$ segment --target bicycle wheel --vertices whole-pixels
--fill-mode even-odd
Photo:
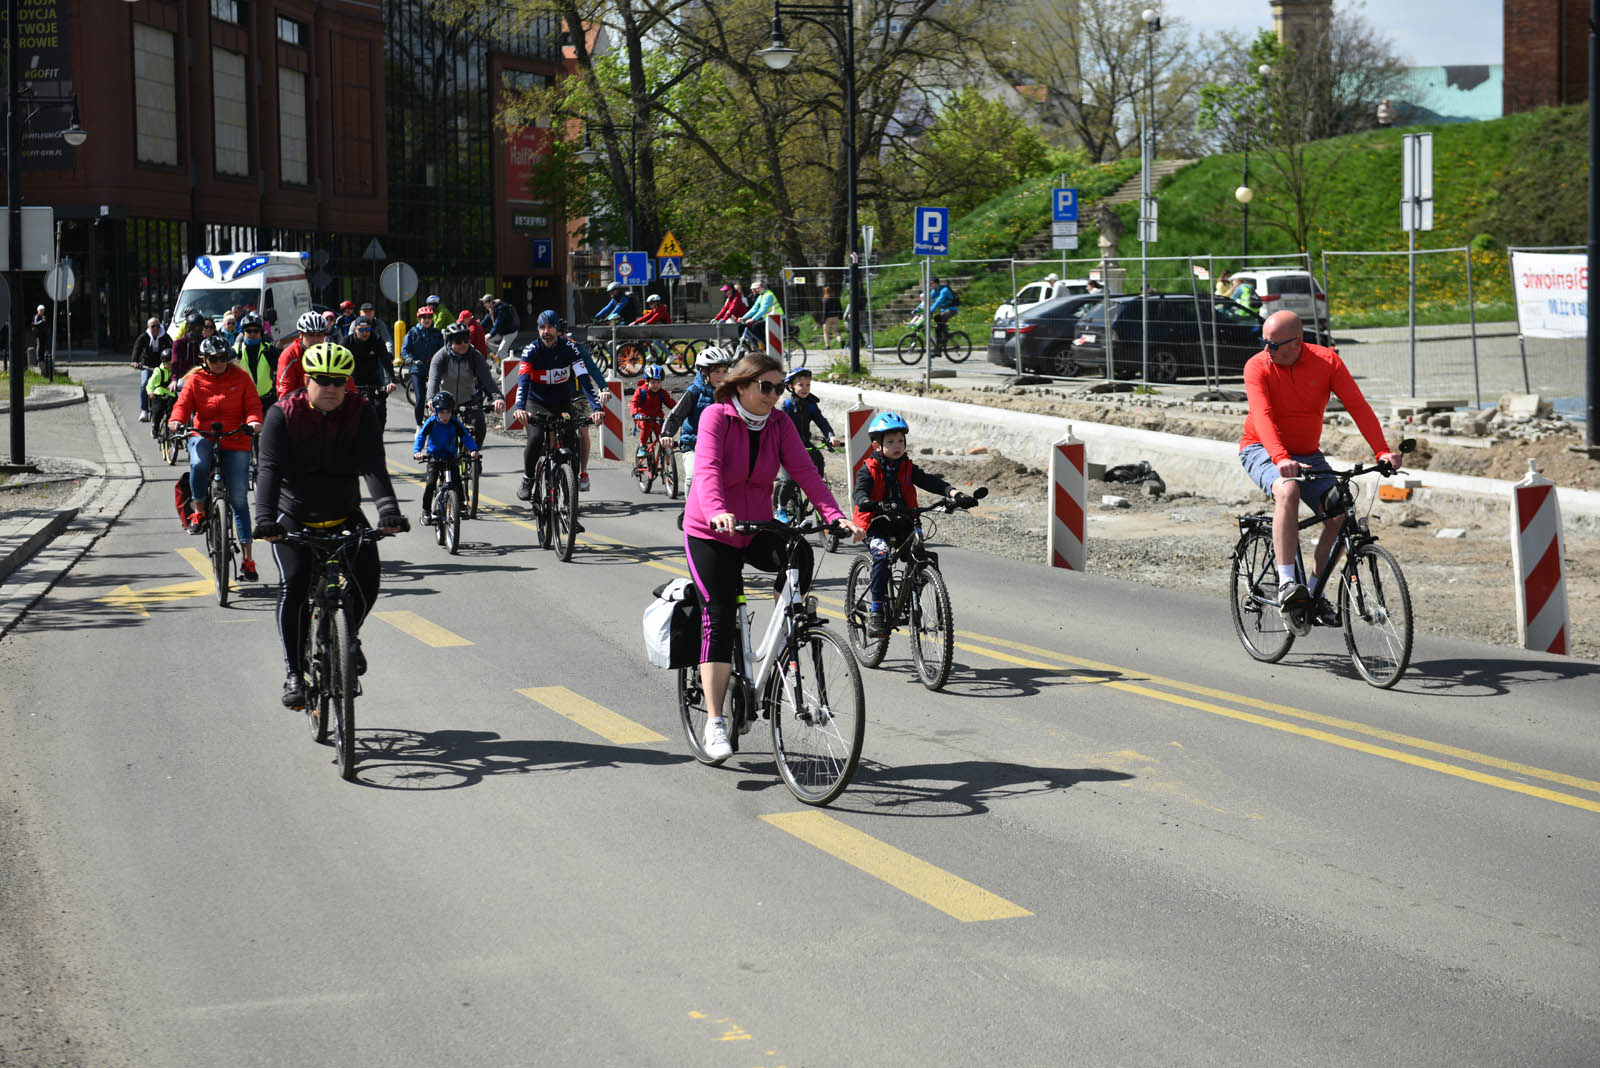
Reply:
[[[340,769],[341,777],[347,781],[354,780],[356,770],[354,704],[357,687],[353,641],[346,609],[341,606],[334,609],[329,646],[331,672],[330,699],[332,714],[331,730],[336,750],[335,760]]]
[[[466,512],[466,517],[474,520],[478,518],[480,498],[480,486],[483,467],[481,457],[474,457],[472,461],[471,490],[471,497],[470,504]]]
[[[972,342],[970,337],[965,331],[953,330],[948,333],[943,355],[952,363],[960,363],[969,358],[972,352]]]
[[[175,447],[172,435],[163,428],[158,437],[158,444],[162,460],[170,465],[175,460]]]
[[[534,514],[537,540],[539,547],[545,549],[551,548],[553,543],[552,518],[550,504],[551,465],[547,458],[542,457],[536,466],[533,483],[530,494],[530,506]]]
[[[781,779],[798,800],[811,805],[826,805],[847,787],[859,761],[864,737],[865,701],[860,671],[844,641],[826,627],[814,627],[782,656],[768,683],[764,706],[770,718],[773,749]]]
[[[564,562],[569,561],[573,554],[578,523],[578,503],[577,472],[573,465],[564,463],[557,466],[554,472],[555,481],[552,488],[551,507],[554,547],[559,559]]]
[[[865,668],[877,668],[884,658],[888,641],[888,635],[868,639],[867,628],[871,605],[870,574],[871,560],[865,554],[857,556],[851,565],[848,575],[845,601],[846,625],[850,646],[856,657]]]
[[[795,338],[791,338],[785,344],[784,356],[788,369],[793,369],[797,367],[806,366],[808,362],[808,353],[804,343]]]
[[[721,761],[710,757],[704,747],[705,724],[708,715],[698,667],[691,667],[677,670],[677,693],[680,718],[690,750],[699,762],[712,766],[720,765]],[[737,689],[736,685],[730,680],[729,693]]]
[[[693,341],[681,341],[672,343],[670,350],[671,354],[666,365],[669,370],[676,374],[688,374],[693,365],[695,357],[703,346],[705,342]]]
[[[414,408],[416,400],[415,390],[412,377],[408,371],[401,375],[401,385],[408,404]]]
[[[940,572],[930,565],[918,569],[911,581],[910,637],[914,662],[923,685],[930,690],[939,690],[947,680],[951,669],[954,644],[953,615],[947,587]]]
[[[896,350],[898,358],[903,364],[912,365],[920,362],[924,353],[924,340],[920,332],[908,332],[899,339]]]
[[[662,479],[669,499],[678,499],[680,491],[679,475],[676,450],[662,449],[659,453],[659,463]]]
[[[460,543],[461,503],[459,491],[452,486],[441,490],[438,526],[440,530],[442,543],[450,555],[458,554]]]
[[[1339,607],[1342,615],[1347,648],[1357,670],[1368,683],[1380,689],[1395,685],[1408,664],[1412,649],[1413,623],[1408,587],[1397,561],[1388,550],[1369,543],[1354,549],[1341,574],[1339,584]]]
[[[305,712],[307,716],[313,739],[318,744],[326,744],[329,732],[328,672],[322,659],[326,646],[321,634],[325,627],[325,620],[320,609],[313,608],[309,613],[302,656],[302,678],[306,694]]]
[[[655,480],[656,474],[654,470],[655,456],[653,449],[641,446],[636,449],[634,464],[634,472],[637,483],[642,493],[648,494]]]
[[[231,509],[224,493],[220,500],[213,499],[208,510],[207,525],[207,540],[213,571],[216,594],[219,605],[226,607],[229,600],[230,575],[229,528],[231,521]],[[218,456],[214,461],[220,463],[222,457]]]
[[[1276,597],[1278,580],[1270,531],[1256,530],[1246,537],[1234,555],[1230,584],[1231,613],[1235,630],[1249,655],[1258,661],[1274,663],[1282,659],[1292,645],[1295,636],[1277,608]]]
[[[630,377],[639,375],[642,371],[645,360],[645,350],[643,345],[635,342],[623,342],[618,345],[616,356],[616,369],[619,376]]]

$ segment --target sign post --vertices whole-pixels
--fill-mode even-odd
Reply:
[[[1403,141],[1403,181],[1402,226],[1408,235],[1408,316],[1410,347],[1410,395],[1416,396],[1416,231],[1433,229],[1433,134],[1404,134]]]
[[[950,242],[949,209],[940,207],[919,207],[915,209],[913,230],[914,238],[914,254],[925,257],[923,267],[923,297],[925,345],[925,384],[931,386],[932,341],[931,282],[931,256],[948,256]]]

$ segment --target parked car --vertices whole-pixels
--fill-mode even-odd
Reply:
[[[1293,310],[1300,315],[1310,336],[1316,343],[1329,344],[1329,311],[1326,295],[1313,276],[1305,270],[1282,268],[1259,268],[1247,267],[1233,273],[1234,283],[1249,282],[1261,302],[1259,311],[1261,319],[1280,310]]]
[[[996,325],[1012,321],[1019,313],[1025,313],[1045,302],[1063,297],[1090,293],[1089,279],[1073,279],[1057,280],[1051,277],[1023,286],[1014,297],[997,308],[994,318]]]
[[[1098,306],[1104,299],[1097,295],[1075,295],[1053,299],[1037,304],[1022,313],[1018,321],[995,322],[991,328],[988,349],[988,362],[1016,369],[1020,350],[1022,371],[1068,377],[1076,376],[1081,370],[1073,344],[1079,333],[1078,325],[1080,316],[1090,305]]]
[[[1181,378],[1203,378],[1209,373],[1235,378],[1241,376],[1245,362],[1262,347],[1259,333],[1261,321],[1253,312],[1232,300],[1205,294],[1154,294],[1149,297],[1149,377],[1154,382],[1174,382]],[[1117,377],[1138,377],[1143,365],[1144,299],[1135,296],[1115,298],[1110,303],[1111,324],[1109,335]],[[1073,343],[1078,365],[1105,368],[1106,352],[1105,313],[1101,302],[1091,302],[1078,320],[1079,337]]]

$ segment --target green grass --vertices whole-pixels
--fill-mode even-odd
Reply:
[[[33,386],[52,385],[83,386],[81,381],[69,378],[62,372],[57,373],[53,383],[38,372],[30,368],[25,373],[23,380],[25,388],[25,395],[31,392]],[[0,381],[6,382],[8,391],[10,377],[9,368],[0,368]]]

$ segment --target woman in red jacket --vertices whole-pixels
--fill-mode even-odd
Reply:
[[[191,435],[187,444],[190,461],[190,485],[193,507],[186,521],[190,534],[201,532],[206,510],[205,497],[214,460],[221,463],[242,555],[240,579],[253,582],[258,576],[252,553],[248,500],[249,461],[253,435],[260,430],[263,416],[259,393],[250,374],[232,363],[234,352],[223,337],[213,336],[201,343],[202,368],[187,376],[169,419],[169,429],[175,431],[186,425],[208,429],[220,423],[224,433],[248,426],[252,432],[220,438],[220,448],[201,435]]]
[[[735,281],[721,286],[721,291],[727,295],[726,301],[720,310],[709,321],[713,323],[735,320],[747,313],[747,304],[739,284]]]

